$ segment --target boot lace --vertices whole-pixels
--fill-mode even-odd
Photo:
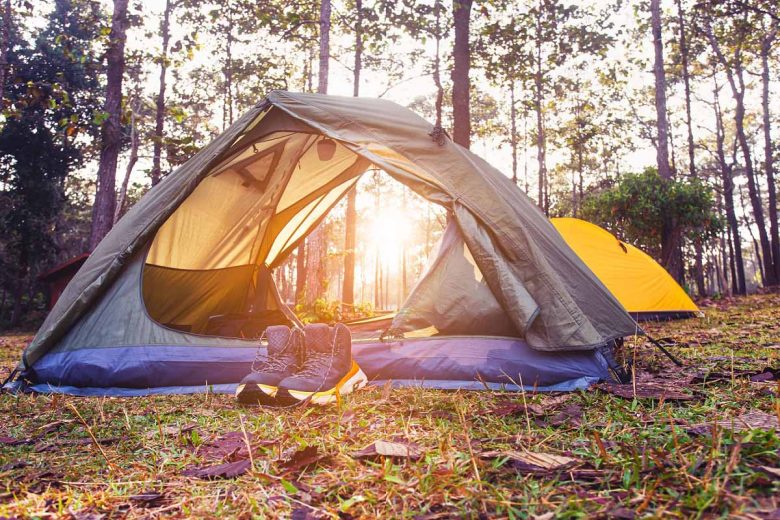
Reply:
[[[272,357],[262,354],[262,348],[258,348],[255,357],[251,366],[251,371],[255,373],[263,372],[284,371],[287,367],[286,363],[276,357]],[[283,355],[287,350],[292,347],[298,338],[299,332],[297,328],[293,328],[284,347],[278,352]],[[267,340],[266,330],[259,339],[260,343]]]
[[[311,352],[307,354],[306,360],[300,371],[295,374],[297,376],[306,377],[310,377],[327,374],[332,367],[334,355],[333,353]],[[327,366],[326,370],[322,369]]]

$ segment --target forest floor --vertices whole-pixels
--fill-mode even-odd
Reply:
[[[581,392],[554,395],[371,388],[350,396],[337,406],[270,410],[238,407],[230,396],[208,395],[110,399],[38,395],[0,395],[0,517],[88,519],[130,517],[428,518],[493,517],[552,519],[587,516],[607,518],[672,517],[780,518],[780,294],[704,302],[705,318],[647,325],[650,334],[678,342],[670,349],[686,363],[680,370],[641,337],[628,343],[624,353],[636,359],[637,384],[613,387],[603,385]],[[16,362],[30,335],[0,336],[0,377]]]

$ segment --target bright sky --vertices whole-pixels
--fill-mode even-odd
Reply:
[[[425,59],[404,63],[405,80],[388,90],[389,82],[387,74],[368,69],[364,71],[361,86],[361,96],[377,96],[386,91],[385,98],[406,106],[419,96],[434,97],[435,88],[431,77],[425,73],[428,63]],[[160,43],[157,33],[164,3],[159,0],[140,0],[145,19],[144,26],[129,32],[128,51],[139,49],[159,49]],[[352,72],[344,64],[351,64],[352,55],[338,56],[352,41],[352,36],[332,34],[332,52],[337,55],[330,62],[329,94],[352,95]],[[713,125],[710,105],[711,86],[707,84],[695,84],[693,111],[696,137],[709,136]],[[507,145],[501,143],[500,138],[485,140],[474,140],[472,150],[484,157],[506,174],[511,175],[511,154]],[[655,151],[649,142],[638,137],[640,125],[636,124],[636,136],[633,140],[636,149],[627,153],[622,160],[621,171],[638,170],[655,163]],[[630,49],[619,43],[610,51],[607,62],[624,62],[629,54],[633,57],[642,56],[649,61],[652,51],[650,38],[631,42]],[[669,91],[669,113],[676,126],[673,137],[678,147],[684,140],[683,116],[684,112],[682,96]],[[487,82],[479,70],[471,69],[475,95],[488,94],[504,104],[508,99],[508,93],[494,87]],[[634,70],[628,79],[627,98],[638,90],[652,88],[653,76],[649,65],[646,70]],[[630,31],[637,27],[632,2],[623,2],[623,6],[614,17],[615,26]],[[195,59],[185,65],[185,70],[213,62],[211,46],[215,45],[204,36],[199,39],[203,47],[196,51]],[[273,42],[257,45],[253,41],[251,49],[258,48],[262,52],[276,52],[283,56],[289,52],[284,42]],[[548,148],[548,167],[551,171],[556,163],[566,160],[567,152],[558,150],[551,142]],[[132,180],[136,182],[147,182],[145,171],[149,168],[149,158],[142,158],[135,170]],[[529,176],[534,179],[536,150],[529,147],[526,159],[521,155],[518,162],[522,166],[527,161],[529,165]],[[153,96],[157,88],[157,68],[151,65],[147,80],[149,96]],[[399,52],[420,47],[420,43],[406,37],[393,46]],[[649,102],[637,108],[637,114],[644,119],[654,119],[654,108]],[[435,45],[431,39],[425,46],[426,56],[433,57]],[[176,40],[185,29],[174,23],[172,41]],[[675,8],[670,0],[663,0],[662,6],[670,12]],[[344,8],[342,0],[334,0],[334,13]],[[451,50],[451,42],[443,41],[443,54]],[[674,37],[669,27],[664,35],[665,42]],[[108,13],[112,10],[111,0],[103,0]],[[449,74],[446,70],[442,72],[442,81],[449,82]],[[724,105],[728,107],[728,92],[723,92]],[[221,127],[221,117],[218,113],[214,126]],[[599,0],[594,4],[604,7],[608,0]],[[239,56],[243,49],[238,44],[235,54]],[[300,78],[295,78],[290,84],[300,84]],[[753,104],[757,105],[759,100],[754,98]],[[534,127],[529,121],[529,131]],[[680,85],[669,88],[681,89]],[[147,39],[146,33],[153,36]]]
[[[364,70],[361,85],[361,95],[375,97],[383,94],[385,98],[407,107],[418,96],[434,97],[436,91],[431,77],[425,72],[429,64],[424,59],[406,64],[404,80],[388,90],[390,83],[386,74],[371,70]],[[147,26],[144,30],[136,30],[128,42],[128,48],[160,48],[159,38],[146,39],[143,32],[150,31],[156,33],[164,2],[157,0],[142,0]],[[352,55],[334,56],[330,61],[329,94],[352,95],[352,71],[343,64],[351,65]],[[511,175],[511,151],[498,139],[486,140],[476,140],[472,145],[472,150],[486,158],[507,175]],[[647,143],[637,143],[643,145],[624,159],[628,168],[640,168],[654,162],[654,152]],[[504,103],[509,95],[490,85],[477,70],[472,70],[472,80],[476,92],[484,92]],[[186,66],[190,68],[212,61],[209,44],[201,39],[204,47],[196,52],[195,59]],[[352,43],[351,35],[344,36],[332,34],[332,52],[338,53]],[[633,27],[634,21],[630,6],[625,6],[617,16],[616,23],[625,27]],[[398,52],[420,47],[420,43],[406,39],[394,46]],[[554,146],[550,146],[548,153],[549,168],[553,167],[556,161],[565,159],[560,154],[556,154]],[[147,166],[140,162],[132,179],[137,182],[146,181],[143,171]],[[148,77],[149,91],[154,92],[157,87],[157,74],[155,69]],[[529,172],[535,172],[535,149],[530,148],[528,152]],[[631,83],[637,85],[652,81],[652,74],[646,77],[632,78]],[[430,40],[425,47],[427,56],[433,57],[435,50],[434,42]],[[623,50],[618,48],[612,51],[611,59],[619,59]],[[442,45],[442,53],[448,53],[452,42],[445,41]],[[181,35],[182,28],[173,26],[173,42],[177,36],[177,29]],[[335,0],[334,12],[342,8],[342,2]],[[443,81],[449,81],[448,71],[442,71]],[[525,160],[521,155],[518,162],[522,165]],[[107,9],[110,10],[110,3],[106,1]],[[598,4],[605,4],[605,0],[600,0]],[[285,50],[277,45],[281,53]],[[297,78],[292,84],[299,84]],[[220,126],[218,120],[214,126]]]

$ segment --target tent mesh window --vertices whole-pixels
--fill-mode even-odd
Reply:
[[[280,264],[306,235],[349,190],[369,164],[343,146],[318,134],[280,131],[274,132],[245,144],[237,143],[229,156],[214,168],[164,224],[155,236],[147,256],[143,277],[143,298],[148,313],[152,319],[167,327],[192,333],[233,337],[255,336],[261,325],[288,321],[280,311],[283,307],[270,277],[270,268]]]

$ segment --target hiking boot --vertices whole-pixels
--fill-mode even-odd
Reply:
[[[367,377],[352,358],[351,351],[351,335],[347,326],[337,323],[332,329],[324,324],[307,325],[304,330],[305,342],[304,361],[299,371],[279,383],[279,394],[286,392],[295,399],[301,401],[309,399],[316,404],[326,404],[337,400],[339,395],[345,395],[364,386],[367,382]]]
[[[278,386],[281,381],[295,373],[300,367],[301,341],[300,332],[283,325],[268,327],[265,332],[267,343],[267,355],[263,361],[253,363],[251,373],[245,377],[238,386],[236,396],[239,402],[246,403],[275,404],[274,399],[278,391]]]

